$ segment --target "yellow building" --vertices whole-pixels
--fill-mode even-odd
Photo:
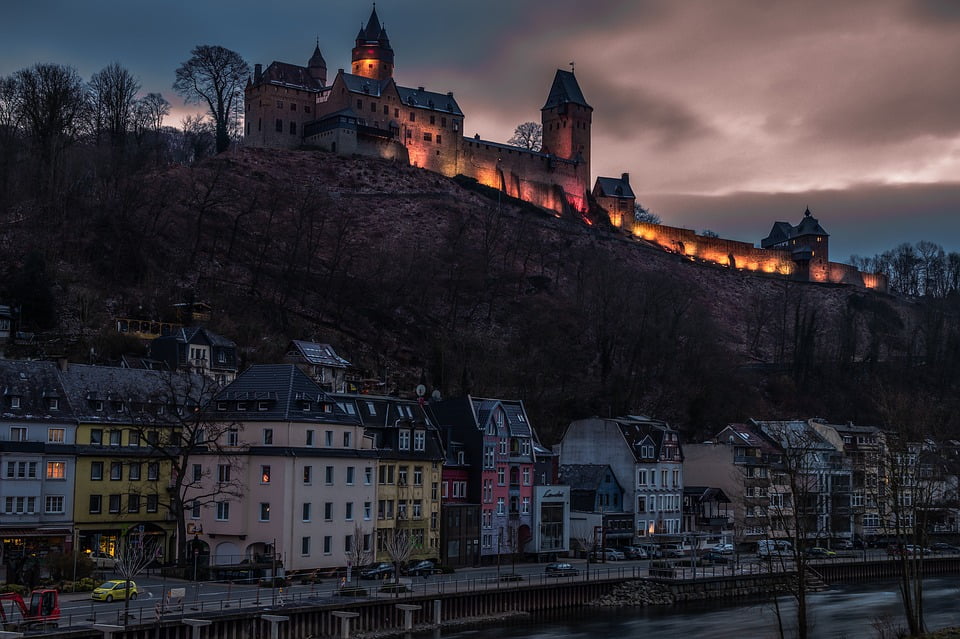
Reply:
[[[62,375],[63,384],[78,421],[76,435],[76,474],[73,517],[79,548],[96,557],[115,557],[123,540],[129,534],[142,534],[145,540],[155,538],[161,562],[172,556],[176,522],[169,509],[170,464],[155,448],[169,437],[170,427],[162,428],[166,411],[175,409],[157,399],[169,383],[167,372],[78,365],[71,365]]]
[[[376,535],[375,561],[391,561],[386,545],[398,529],[405,531],[412,541],[413,548],[409,559],[438,559],[440,543],[440,484],[444,455],[441,440],[436,426],[417,402],[393,397],[366,395],[333,395],[334,399],[343,410],[361,420],[368,435],[372,436],[377,454]]]

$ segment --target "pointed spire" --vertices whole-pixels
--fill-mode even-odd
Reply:
[[[382,28],[379,19],[377,15],[375,3],[373,3],[373,8],[369,19],[365,29],[365,33],[364,37],[369,40],[380,40]]]

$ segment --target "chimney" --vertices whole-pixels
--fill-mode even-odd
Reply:
[[[629,173],[624,172],[626,173],[622,173],[621,182],[625,184],[629,185]]]
[[[260,83],[262,75],[262,64],[256,63],[254,69],[254,83],[256,84]]]
[[[424,92],[425,90],[426,89],[422,86],[419,86],[418,88],[418,92]]]

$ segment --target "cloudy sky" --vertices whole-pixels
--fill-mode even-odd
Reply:
[[[464,133],[505,142],[518,122],[537,120],[555,70],[574,62],[578,81],[594,110],[593,175],[615,176],[628,171],[637,196],[668,223],[758,243],[776,219],[797,222],[808,205],[830,234],[834,259],[873,254],[905,241],[932,240],[960,252],[960,2],[953,0],[650,0],[382,0],[376,5],[397,56],[395,76],[400,84],[454,92],[466,116]],[[271,4],[246,0],[169,0],[159,3],[125,0],[8,0],[0,26],[0,76],[40,61],[73,65],[85,79],[110,62],[118,61],[139,77],[145,91],[161,91],[178,109],[170,125],[185,111],[171,88],[175,70],[196,44],[218,44],[239,52],[251,64],[276,60],[305,64],[318,39],[332,77],[337,68],[349,68],[352,43],[372,4],[345,0],[281,0]]]

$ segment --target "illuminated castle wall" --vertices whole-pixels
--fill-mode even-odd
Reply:
[[[692,230],[657,224],[634,222],[628,228],[634,236],[653,243],[668,251],[694,259],[751,272],[781,275],[804,281],[846,284],[883,291],[888,288],[885,275],[861,272],[853,266],[829,261],[825,240],[818,243],[823,247],[820,255],[809,255],[808,246],[801,246],[799,250],[790,247],[774,248],[762,248],[746,242],[699,235]]]

